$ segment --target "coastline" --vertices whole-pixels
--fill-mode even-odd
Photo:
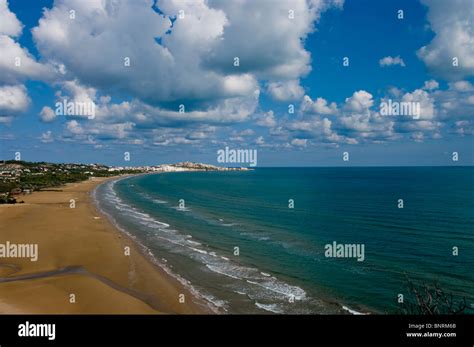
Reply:
[[[204,314],[213,312],[177,280],[153,263],[142,253],[137,243],[115,227],[93,202],[91,193],[99,184],[111,179],[117,179],[117,176],[109,178],[96,178],[92,180],[69,184],[54,191],[42,191],[23,196],[24,204],[8,205],[0,205],[0,243],[25,244],[38,244],[38,261],[32,261],[28,258],[0,258],[0,313],[87,314]],[[70,199],[75,199],[76,208],[70,208]],[[180,295],[184,293],[184,303],[180,302]],[[126,247],[130,247],[130,255],[126,255]]]

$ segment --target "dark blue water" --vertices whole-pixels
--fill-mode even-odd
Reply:
[[[417,282],[438,283],[444,290],[458,297],[466,297],[469,304],[474,302],[474,167],[409,167],[400,168],[262,168],[246,172],[181,172],[139,176],[100,186],[97,192],[100,207],[114,217],[117,223],[145,245],[160,264],[187,281],[190,286],[222,311],[238,313],[278,312],[293,313],[341,313],[343,305],[358,312],[399,313],[398,294],[408,295],[406,276]],[[354,258],[330,258],[325,256],[325,245],[334,243],[364,245],[364,261]],[[398,199],[403,199],[403,208],[398,208]],[[459,255],[453,255],[453,247],[458,247]],[[294,200],[294,208],[289,207],[289,199]]]

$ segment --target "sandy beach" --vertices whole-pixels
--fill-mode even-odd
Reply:
[[[44,191],[18,197],[19,201],[24,200],[25,204],[7,205],[0,205],[0,243],[21,244],[38,244],[38,260],[14,257],[0,258],[0,313],[67,314],[147,314],[168,313],[187,314],[210,313],[206,307],[175,279],[170,276],[142,255],[137,245],[112,225],[107,218],[99,213],[93,203],[90,193],[95,186],[106,179],[101,178],[67,185],[52,191]],[[76,208],[70,208],[70,199],[75,199]],[[130,247],[131,255],[126,255],[126,247]],[[180,302],[180,294],[184,294],[184,303]]]

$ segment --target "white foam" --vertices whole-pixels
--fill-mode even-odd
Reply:
[[[191,249],[199,253],[204,254],[208,254],[208,253],[207,251],[192,247],[188,247]]]
[[[277,304],[263,304],[256,302],[255,301],[255,305],[259,308],[273,313],[279,314],[284,313],[284,310]]]
[[[178,211],[182,212],[186,212],[191,211],[189,208],[185,207],[173,206],[172,208]]]
[[[346,306],[342,306],[342,309],[345,310],[354,315],[367,315],[367,313],[365,313],[359,312],[349,308],[349,307]]]
[[[219,267],[208,264],[206,264],[206,267],[210,269],[212,271],[219,274],[235,279],[241,280],[242,278],[239,277],[224,271],[220,268]]]
[[[140,223],[154,229],[160,229],[152,236],[166,241],[162,245],[173,249],[206,266],[209,270],[221,275],[240,281],[240,286],[244,286],[237,293],[241,295],[248,295],[244,291],[259,293],[255,299],[255,305],[262,309],[276,313],[281,313],[282,308],[275,303],[267,304],[261,303],[271,300],[287,300],[290,296],[296,300],[302,300],[306,298],[306,292],[302,289],[279,280],[268,273],[260,271],[256,268],[241,266],[232,262],[229,258],[222,256],[211,250],[204,250],[200,242],[190,240],[193,235],[184,235],[173,229],[174,233],[168,233],[164,234],[158,231],[171,231],[169,224],[158,221],[148,214],[124,203],[116,194],[113,189],[114,183],[107,186],[110,194],[107,198],[108,202],[114,203],[124,210],[122,214],[129,215]],[[168,273],[190,288],[195,295],[202,298],[211,303],[212,311],[219,312],[220,308],[225,308],[226,302],[218,299],[208,293],[196,290],[188,281],[171,271],[172,265],[166,264],[167,260],[158,261],[150,250],[145,246],[137,241],[150,257],[156,263]],[[136,240],[136,237],[119,227],[124,233]],[[254,238],[261,238],[267,235],[252,234]],[[171,207],[181,211],[190,211],[186,208]],[[230,227],[234,223],[227,223]]]
[[[227,311],[227,306],[228,302],[224,300],[218,299],[214,296],[210,294],[203,294],[203,296],[206,300],[210,302],[214,305]]]
[[[199,242],[198,242],[190,240],[186,240],[186,242],[189,242],[187,243],[197,246],[203,245]]]
[[[259,282],[247,280],[247,282],[260,286],[268,290],[281,295],[298,300],[302,300],[306,298],[306,292],[302,289],[300,287],[289,285],[283,282],[277,280],[264,282]]]

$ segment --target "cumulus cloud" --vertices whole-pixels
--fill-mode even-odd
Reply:
[[[28,97],[26,88],[22,85],[18,85],[10,86],[0,86],[0,122],[3,123],[9,122],[12,118],[14,116],[22,112],[26,111],[30,104],[30,98]]]
[[[447,90],[438,90],[433,93],[433,97],[437,106],[438,114],[439,119],[445,121],[473,121],[474,109],[474,99],[473,95],[474,91],[474,87],[469,81],[456,81],[458,82],[449,83]],[[465,122],[461,124],[465,126]]]
[[[314,102],[310,97],[305,95],[301,104],[300,110],[304,113],[312,113],[316,114],[329,115],[337,113],[337,107],[336,103],[328,103],[324,98],[318,97]]]
[[[75,0],[64,0],[45,10],[38,26],[32,30],[35,42],[43,57],[51,63],[64,80],[60,87],[64,95],[78,95],[74,87],[79,85],[92,91],[97,91],[97,95],[82,94],[98,104],[96,123],[131,122],[138,127],[169,126],[184,126],[198,122],[213,124],[225,124],[245,121],[254,113],[258,105],[261,85],[266,85],[268,93],[278,101],[299,100],[304,94],[298,79],[310,71],[310,53],[304,49],[304,40],[313,30],[322,13],[330,7],[342,8],[343,0],[314,0],[280,1],[276,3],[245,0],[238,4],[226,1],[199,1],[149,0],[85,3]],[[131,100],[115,104],[109,100],[116,94],[129,96]],[[75,11],[75,19],[70,19],[69,12],[72,7]],[[272,118],[267,118],[265,127],[273,124]],[[239,66],[234,65],[235,57],[239,57]],[[289,17],[290,9],[294,14],[294,18]]]
[[[464,121],[459,121],[455,122],[454,128],[456,133],[462,136],[473,135],[474,135],[474,122],[471,120],[462,120]]]
[[[431,79],[433,80],[425,81],[423,89],[428,90],[433,90],[438,89],[439,85],[439,83],[435,80]]]
[[[52,68],[37,62],[26,49],[22,48],[15,40],[8,36],[0,34],[0,51],[2,52],[0,55],[0,83],[9,84],[15,84],[27,79],[48,80],[53,72]]]
[[[50,143],[54,141],[52,134],[52,132],[48,130],[48,131],[45,132],[41,134],[40,139],[41,142],[44,143]]]
[[[291,141],[291,145],[298,147],[306,147],[307,145],[308,139],[300,139],[296,138]]]
[[[271,128],[276,126],[276,120],[274,114],[275,113],[271,110],[262,114],[256,115],[256,124],[260,126],[265,127]]]
[[[57,116],[54,110],[47,106],[44,106],[40,112],[39,117],[40,115],[40,119],[44,122],[51,122],[56,119]]]
[[[0,0],[0,84],[18,84],[23,80],[28,78],[35,79],[43,79],[50,78],[53,72],[52,68],[37,62],[26,49],[22,48],[15,40],[22,32],[23,26],[14,13],[10,11],[6,0]]]
[[[60,62],[64,67],[66,74],[78,79],[82,84],[101,89],[105,93],[113,93],[119,91],[152,105],[158,105],[172,109],[177,109],[179,104],[185,104],[189,110],[202,110],[202,106],[209,107],[209,103],[225,98],[252,96],[258,86],[253,76],[232,74],[222,75],[201,68],[202,57],[222,35],[227,20],[223,12],[209,8],[204,1],[175,3],[171,1],[165,1],[158,3],[162,12],[168,12],[165,16],[153,10],[151,1],[95,2],[91,5],[71,0],[66,0],[55,4],[52,9],[46,10],[37,27],[32,30],[35,41],[40,51],[45,57]],[[176,19],[173,26],[171,20],[181,9],[185,11],[185,19]],[[76,12],[75,20],[69,17],[69,11],[73,7]],[[80,51],[69,47],[83,47]],[[161,38],[160,44],[154,38]]]
[[[427,0],[421,0],[428,8],[428,19],[430,23],[431,29],[436,35],[429,44],[420,48],[417,53],[434,75],[439,76],[448,80],[455,80],[460,79],[474,75],[474,2],[471,0],[455,0],[449,1]],[[457,58],[458,62],[458,66],[453,66],[453,58]]]
[[[456,81],[458,82],[451,83],[449,84],[450,88],[450,89],[461,92],[474,92],[474,86],[468,81]]]
[[[401,97],[401,102],[412,102],[420,104],[420,113],[416,118],[423,119],[432,119],[436,116],[436,112],[433,97],[426,91],[421,89],[417,89],[412,92],[406,93]]]
[[[304,89],[300,85],[298,80],[288,80],[290,81],[278,82],[273,82],[269,83],[267,90],[273,99],[280,101],[292,101],[300,99],[304,94]]]
[[[26,49],[22,48],[19,43],[15,41],[17,37],[22,34],[23,26],[14,13],[10,11],[6,0],[0,0],[0,104],[0,123],[8,123],[18,114],[26,111],[31,102],[26,89],[23,83],[26,79],[44,79],[49,78],[53,69],[37,62]]]
[[[134,124],[130,122],[118,123],[113,124],[81,123],[75,119],[67,122],[66,127],[67,132],[65,137],[72,137],[81,140],[85,140],[92,143],[96,140],[126,140],[126,142],[137,138],[131,134],[134,127]]]
[[[369,108],[373,106],[374,103],[373,96],[369,93],[363,90],[359,90],[361,91],[354,92],[351,97],[345,99],[345,109],[346,109],[352,112],[366,112]]]
[[[0,0],[0,35],[5,35],[14,37],[19,36],[23,28],[23,26],[19,20],[17,19],[16,15],[9,10],[8,5],[6,0]]]
[[[266,145],[265,140],[263,136],[259,136],[255,141],[255,144],[259,146],[264,146]]]
[[[260,78],[271,80],[287,80],[296,79],[307,74],[311,69],[310,63],[311,59],[309,52],[304,49],[304,39],[315,29],[314,24],[319,20],[322,13],[331,7],[342,8],[343,1],[305,0],[262,1],[244,0],[237,2],[217,0],[209,0],[209,5],[225,13],[228,21],[223,37],[210,53],[207,59],[207,66],[215,66],[222,71],[235,71],[233,64],[234,57],[238,57],[240,62],[239,71],[251,72]],[[292,10],[293,17],[289,14]]]
[[[406,66],[402,58],[399,56],[393,57],[391,56],[387,56],[379,60],[379,65],[382,67],[398,65],[402,67],[404,67]]]
[[[449,83],[447,89],[439,90],[439,84],[434,80],[427,80],[422,87],[411,91],[406,91],[396,88],[391,88],[388,94],[377,103],[372,94],[364,90],[356,91],[341,104],[331,103],[322,98],[318,98],[314,102],[309,96],[305,96],[301,103],[299,115],[281,128],[275,127],[275,136],[283,139],[287,136],[291,139],[317,139],[319,143],[340,144],[379,143],[405,138],[418,142],[422,142],[429,138],[438,139],[442,137],[442,130],[447,129],[453,133],[464,136],[471,134],[474,127],[474,121],[471,117],[474,113],[474,86],[468,81],[460,81]],[[395,114],[381,114],[382,104],[389,101],[399,104],[411,104],[419,106],[419,115]]]
[[[322,118],[319,116],[310,116],[302,119],[297,120],[290,122],[286,125],[287,129],[291,132],[293,137],[299,139],[316,139],[324,143],[339,143],[344,141],[343,137],[339,136],[333,128],[333,122],[327,118]]]

